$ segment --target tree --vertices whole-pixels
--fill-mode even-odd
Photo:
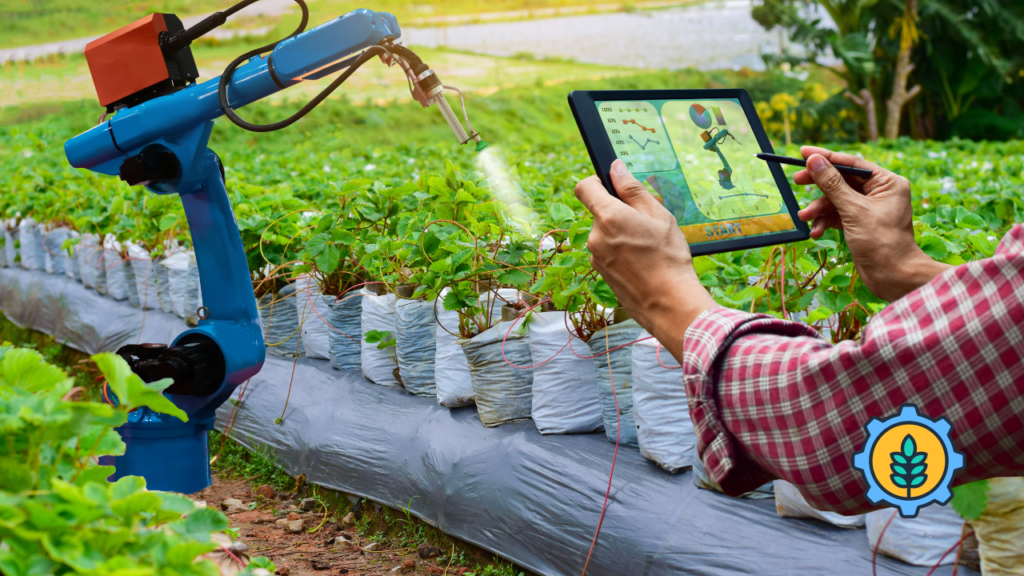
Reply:
[[[920,38],[916,23],[918,19],[917,8],[917,0],[906,0],[903,16],[896,19],[890,28],[890,36],[895,37],[898,33],[901,41],[895,66],[892,93],[887,102],[887,112],[884,136],[888,139],[894,139],[899,136],[901,116],[904,105],[914,98],[920,91],[920,85],[916,85],[908,90],[907,85],[909,77],[915,67],[911,60],[911,53]]]
[[[763,56],[769,66],[782,63],[815,65],[820,56],[834,55],[842,61],[842,67],[832,69],[846,84],[845,97],[863,110],[864,136],[874,140],[882,124],[884,137],[894,138],[906,132],[919,137],[942,138],[956,135],[997,140],[1024,135],[1024,3],[995,0],[764,0],[752,9],[752,16],[767,29],[785,28],[793,42],[806,46],[806,54],[800,57],[787,53]],[[819,14],[828,13],[831,23]]]

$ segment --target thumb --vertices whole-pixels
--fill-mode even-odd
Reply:
[[[813,181],[840,213],[851,205],[860,195],[848,185],[845,179],[829,161],[819,154],[812,154],[807,161],[807,168]]]
[[[618,197],[626,204],[639,210],[660,205],[648,191],[642,183],[632,175],[622,160],[617,160],[612,164],[610,173],[612,184]]]

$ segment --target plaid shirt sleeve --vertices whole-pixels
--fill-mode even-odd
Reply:
[[[1018,224],[1007,233],[993,257],[955,267],[885,308],[871,320],[859,342],[847,341],[833,346],[805,324],[722,308],[706,311],[690,326],[684,338],[683,374],[696,433],[698,452],[710,476],[730,495],[739,495],[778,477],[796,485],[814,507],[848,515],[874,509],[864,495],[868,488],[860,472],[852,467],[853,454],[862,449],[867,437],[864,425],[872,418],[893,415],[903,403],[915,403],[923,415],[949,418],[954,445],[966,456],[966,467],[956,475],[954,485],[986,478],[1024,475],[1024,226]]]

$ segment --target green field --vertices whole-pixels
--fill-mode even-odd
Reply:
[[[484,156],[457,145],[438,113],[407,102],[330,100],[292,128],[271,134],[250,134],[220,119],[209,144],[224,160],[237,215],[252,225],[250,266],[256,269],[297,259],[329,271],[352,264],[361,274],[409,282],[409,271],[434,294],[443,282],[463,282],[467,275],[453,272],[441,279],[430,269],[431,255],[403,253],[401,237],[419,238],[425,224],[440,213],[423,208],[453,200],[444,195],[466,189],[477,199],[498,196],[525,226],[517,231],[525,247],[536,240],[536,233],[569,224],[553,205],[569,206],[577,234],[565,240],[580,257],[552,268],[527,258],[518,264],[532,267],[528,277],[501,276],[501,282],[550,294],[564,304],[585,306],[604,298],[584,254],[586,215],[572,193],[575,182],[593,171],[564,98],[570,88],[622,88],[747,86],[756,101],[766,100],[788,79],[747,73],[686,71],[643,74],[503,89],[488,95],[470,95],[467,105],[474,125],[493,146]],[[0,130],[0,181],[8,192],[1,203],[7,217],[31,216],[42,222],[64,222],[85,232],[113,233],[154,247],[152,238],[172,237],[189,242],[177,198],[156,196],[129,188],[115,179],[69,168],[64,161],[63,142],[95,123],[97,108],[89,101],[64,102],[41,118],[9,124]],[[939,260],[956,263],[990,254],[1003,231],[1021,219],[1024,143],[926,142],[903,141],[872,144],[838,144],[833,147],[858,153],[911,179],[914,186],[919,239],[926,252]],[[803,289],[786,291],[786,312],[806,310],[816,294],[821,307],[811,321],[836,337],[850,337],[882,303],[868,293],[858,281],[840,236],[831,231],[823,240],[792,245],[786,261],[799,263],[786,283],[799,283]],[[315,227],[302,210],[329,211],[348,201],[379,202],[384,189],[396,190],[387,208],[414,215],[415,224],[395,220],[354,245],[352,254],[328,263],[310,240]],[[778,264],[778,251],[764,250],[702,258],[702,276],[722,303],[779,314],[782,308],[778,282],[748,286],[748,276],[769,277]],[[297,103],[260,103],[243,109],[244,116],[260,123],[284,117]],[[423,270],[395,265],[397,261],[424,257]],[[448,184],[438,184],[428,176],[447,172]],[[7,111],[11,119],[27,115],[31,108]],[[579,292],[574,283],[582,281],[596,292]],[[797,194],[804,203],[815,194],[801,189]],[[495,274],[493,269],[473,269],[469,274]],[[383,240],[398,242],[392,253]],[[452,168],[465,175],[452,181]],[[356,219],[373,221],[372,211]]]

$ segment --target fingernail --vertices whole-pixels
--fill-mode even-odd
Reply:
[[[826,168],[828,165],[824,158],[821,156],[816,154],[811,156],[807,163],[807,167],[812,173],[816,173]]]
[[[626,176],[630,174],[623,161],[621,160],[615,160],[612,165],[611,168],[612,173],[618,176]]]

